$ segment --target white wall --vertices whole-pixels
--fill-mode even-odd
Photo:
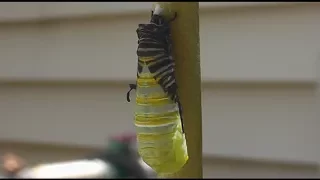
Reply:
[[[82,17],[86,16],[99,15],[130,14],[134,13],[149,12],[153,2],[44,2],[31,2],[27,3],[19,2],[1,2],[0,11],[0,22],[12,22],[33,21],[60,18]],[[237,7],[243,7],[266,6],[275,6],[285,4],[303,4],[303,2],[199,2],[200,10],[211,9]]]
[[[219,156],[241,157],[285,161],[319,162],[319,148],[316,138],[320,135],[316,128],[320,125],[316,118],[316,63],[320,46],[319,31],[320,4],[307,5],[255,8],[223,9],[210,12],[206,11],[201,14],[201,59],[203,83],[208,84],[203,87],[203,133],[204,153]],[[126,82],[134,81],[136,62],[135,50],[137,41],[135,31],[138,23],[147,21],[148,16],[133,15],[129,17],[118,17],[108,16],[84,19],[0,24],[0,78],[1,82],[11,82],[16,81],[25,82],[11,85],[0,83],[0,112],[1,116],[0,139],[75,144],[90,146],[103,146],[108,135],[132,129],[132,115],[133,105],[125,102]],[[46,81],[78,81],[88,81],[82,84],[41,84]],[[296,85],[276,85],[268,82],[292,83]],[[257,82],[261,85],[244,85],[243,82]],[[100,84],[90,84],[90,81],[100,81]],[[34,84],[29,81],[42,80]]]
[[[289,81],[310,82],[315,81],[315,63],[318,57],[318,50],[320,46],[320,37],[317,30],[320,29],[320,5],[304,6],[291,6],[280,8],[259,8],[234,10],[230,11],[224,10],[201,14],[200,24],[201,32],[201,44],[202,75],[204,81]],[[103,80],[107,81],[134,80],[135,74],[136,53],[137,40],[135,31],[138,23],[147,22],[148,15],[117,18],[101,18],[82,20],[59,21],[39,23],[0,24],[0,52],[3,56],[0,68],[0,79],[7,80],[35,80]]]
[[[315,93],[311,86],[292,88],[268,88],[214,87],[203,88],[203,141],[205,154],[269,159],[314,162],[318,152],[317,146],[318,124],[315,118]],[[134,131],[132,120],[134,105],[127,103],[125,97],[127,86],[105,85],[77,85],[73,86],[69,85],[60,86],[56,85],[31,86],[27,85],[15,85],[7,86],[3,85],[0,89],[0,113],[2,117],[2,124],[0,128],[0,138],[6,139],[88,145],[101,147],[105,144],[107,136],[129,130]]]

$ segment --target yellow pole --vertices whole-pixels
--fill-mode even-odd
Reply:
[[[183,110],[184,124],[186,135],[189,157],[188,162],[182,170],[173,177],[182,178],[202,178],[202,122],[201,99],[201,84],[200,61],[199,32],[199,2],[158,2],[153,5],[159,4],[164,10],[165,15],[168,19],[172,17],[175,11],[177,14],[177,18],[171,24],[172,30],[173,50],[173,54],[176,64],[176,77],[179,90],[178,91]]]

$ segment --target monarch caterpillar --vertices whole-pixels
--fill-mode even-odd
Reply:
[[[184,166],[188,159],[188,155],[186,141],[184,133],[182,116],[181,111],[181,106],[177,92],[177,86],[175,78],[175,64],[171,54],[172,49],[172,45],[170,29],[170,22],[174,21],[177,16],[177,14],[170,20],[166,20],[162,15],[162,10],[158,5],[153,13],[152,11],[150,23],[146,24],[139,24],[137,29],[138,41],[138,47],[137,52],[138,58],[137,79],[136,84],[130,84],[130,89],[127,94],[127,101],[130,102],[130,90],[136,89],[136,100],[135,123],[137,134],[138,151],[143,160],[158,173],[174,173],[178,171]]]

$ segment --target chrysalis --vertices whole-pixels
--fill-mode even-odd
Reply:
[[[136,84],[130,84],[130,89],[127,95],[127,100],[130,102],[129,94],[132,89],[136,89],[136,100],[135,123],[137,134],[138,151],[143,160],[158,173],[174,173],[178,171],[184,166],[188,159],[186,140],[184,135],[180,101],[179,100],[175,75],[175,63],[171,55],[172,49],[172,45],[170,29],[170,22],[177,17],[176,13],[174,18],[168,21],[162,15],[161,8],[158,6],[152,14],[150,23],[146,24],[139,24],[137,29],[138,41],[138,50],[137,48],[138,62],[137,79]]]

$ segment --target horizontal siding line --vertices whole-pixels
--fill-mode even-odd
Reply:
[[[212,155],[208,155],[204,154],[203,157],[203,164],[213,164],[226,165],[231,164],[240,166],[245,167],[264,167],[279,168],[292,169],[309,171],[318,171],[318,163],[306,162],[280,161],[276,160],[268,160],[258,159],[246,158],[232,157]],[[73,145],[56,143],[56,144],[51,143],[39,142],[32,142],[9,140],[0,140],[0,147],[9,147],[12,149],[31,149],[39,151],[39,150],[44,151],[52,151],[56,150],[60,152],[64,151],[68,152],[71,151],[80,152],[78,151],[84,152],[91,153],[103,150],[103,148],[94,147],[79,145]]]
[[[202,82],[202,87],[207,88],[264,88],[316,88],[318,84],[314,81],[209,81]],[[122,87],[134,82],[135,81],[122,81],[100,80],[85,81],[77,80],[62,80],[58,81],[52,80],[44,81],[32,80],[20,81],[18,80],[14,81],[10,81],[0,80],[0,86],[105,86]]]
[[[274,159],[261,159],[246,157],[233,157],[229,156],[209,155],[204,155],[203,158],[203,164],[215,164],[223,166],[233,164],[231,165],[238,166],[244,168],[252,167],[259,168],[278,168],[291,170],[295,169],[296,170],[302,170],[312,172],[319,172],[318,169],[318,163],[314,162],[304,161],[289,161],[291,160],[286,161]]]
[[[43,5],[38,5],[39,13],[32,12],[22,13],[21,15],[17,15],[12,13],[12,15],[3,15],[2,16],[0,12],[0,23],[15,23],[32,22],[36,21],[37,22],[65,19],[84,18],[100,16],[128,16],[137,15],[147,13],[150,9],[147,7],[138,8],[125,11],[123,9],[119,8],[115,10],[109,10],[110,7],[102,8],[98,5],[95,7],[86,9],[86,7],[84,11],[77,11],[77,5],[70,6],[68,11],[64,10],[64,12],[59,12],[60,8],[55,8],[58,10],[51,10],[51,12],[46,12],[45,9],[50,9],[49,6],[51,5],[45,5],[41,4]],[[204,12],[222,9],[239,8],[244,8],[267,7],[285,6],[292,5],[297,5],[312,4],[309,2],[206,2],[201,4],[200,5],[200,11]]]
[[[55,150],[62,151],[60,150],[69,151],[83,151],[94,152],[102,149],[102,148],[86,146],[79,145],[61,144],[57,143],[37,142],[33,142],[14,140],[8,140],[0,139],[0,146],[5,147],[3,146],[9,147],[13,149],[21,149],[25,148],[32,149],[47,151],[51,151]]]

